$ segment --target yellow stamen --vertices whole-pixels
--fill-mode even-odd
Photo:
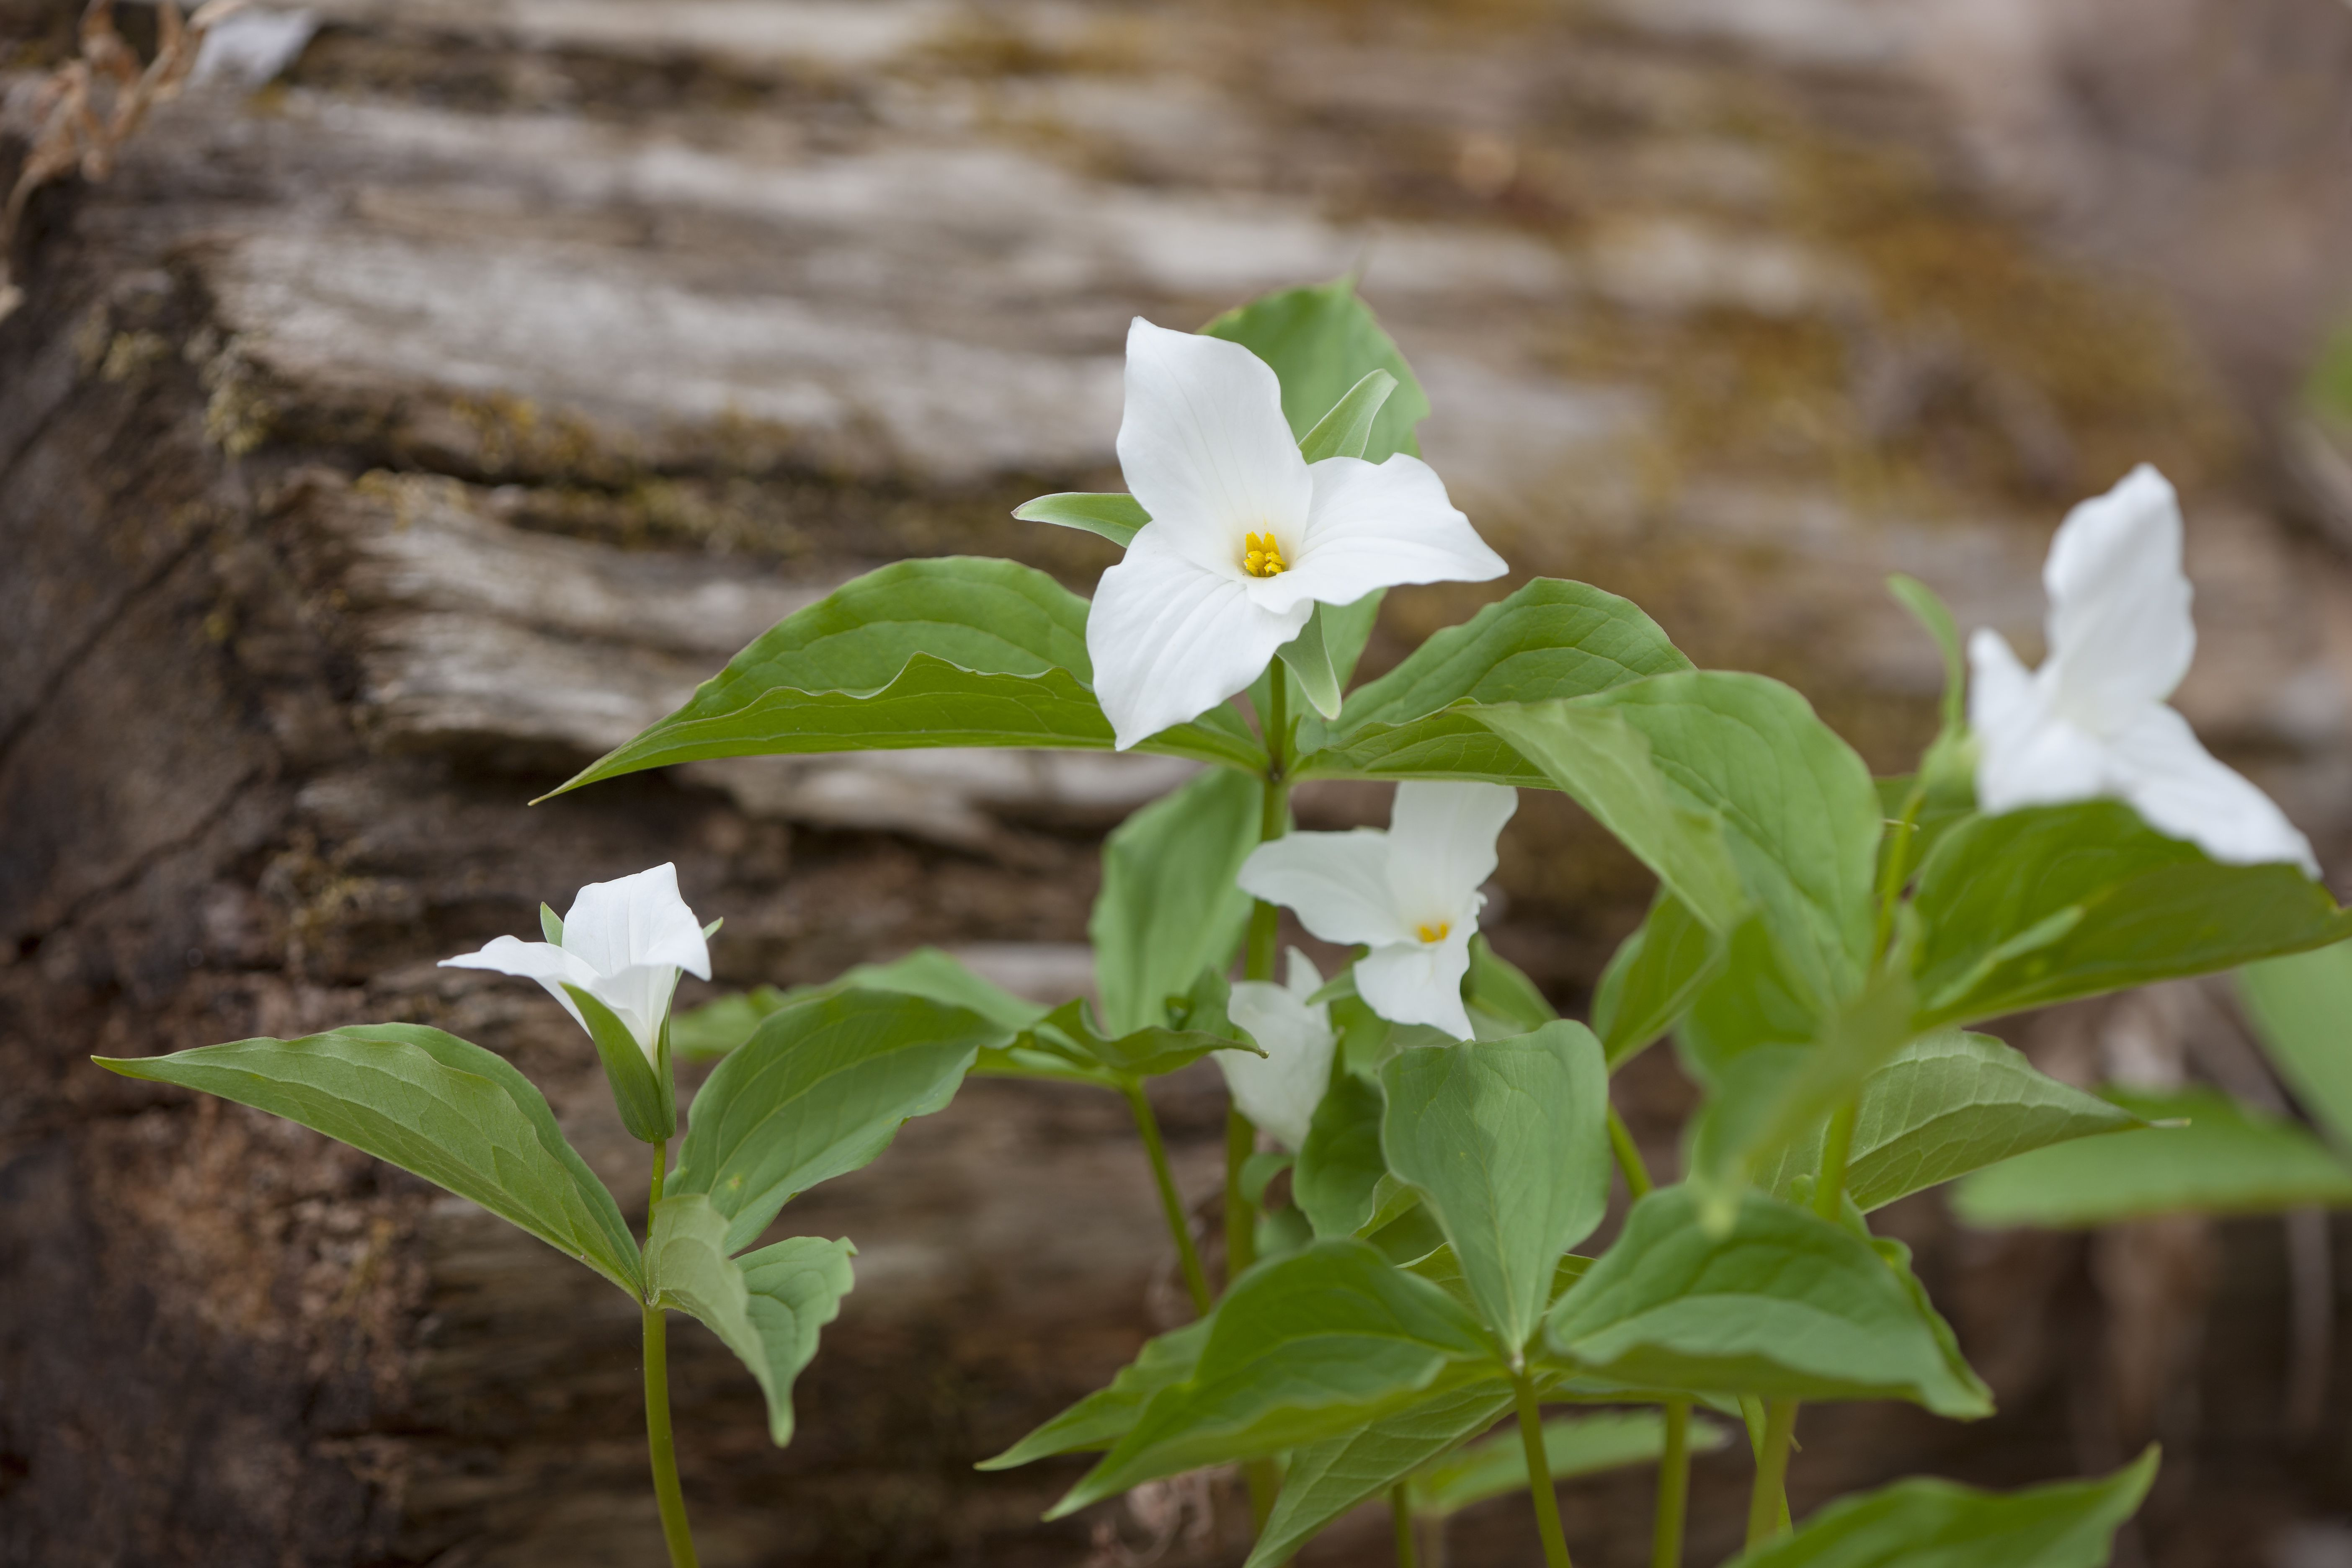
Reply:
[[[1269,531],[1263,534],[1252,532],[1245,535],[1245,548],[1243,563],[1248,575],[1260,578],[1273,577],[1287,569],[1275,535]]]
[[[1421,924],[1417,929],[1418,939],[1425,944],[1433,944],[1447,937],[1451,929],[1450,921],[1439,921],[1433,926],[1427,923]]]

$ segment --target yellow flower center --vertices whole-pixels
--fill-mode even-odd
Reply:
[[[1420,941],[1426,944],[1433,944],[1442,941],[1450,934],[1451,921],[1440,921],[1433,925],[1424,922],[1417,928],[1417,933]]]
[[[1243,563],[1247,574],[1255,577],[1268,578],[1279,574],[1287,568],[1274,533],[1269,531],[1263,534],[1254,532],[1246,534]]]

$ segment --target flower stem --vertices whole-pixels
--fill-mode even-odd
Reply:
[[[1211,1310],[1213,1298],[1202,1263],[1192,1237],[1181,1194],[1175,1182],[1159,1126],[1141,1081],[1130,1080],[1123,1089],[1153,1172],[1166,1223],[1176,1245],[1186,1285],[1197,1315],[1205,1317]]]
[[[1395,1568],[1417,1568],[1417,1545],[1408,1487],[1402,1481],[1390,1488],[1390,1500],[1394,1538]]]
[[[643,1347],[646,1414],[653,1480],[671,1568],[698,1568],[698,1560],[691,1536],[676,1462],[667,1388],[666,1317],[664,1310],[650,1302],[643,1303]],[[667,1154],[667,1140],[656,1142],[650,1187],[648,1220],[662,1198]]]
[[[1785,1529],[1788,1517],[1784,1489],[1787,1468],[1799,1403],[1796,1399],[1774,1399],[1767,1402],[1765,1432],[1758,1456],[1748,1522],[1746,1544],[1751,1550]]]
[[[1612,1151],[1632,1199],[1637,1202],[1654,1190],[1654,1184],[1637,1145],[1621,1114],[1612,1102],[1608,1109],[1607,1124]]]
[[[1661,1458],[1651,1568],[1681,1568],[1689,1479],[1688,1429],[1691,1405],[1688,1400],[1670,1400],[1664,1405],[1664,1450]]]
[[[1548,1568],[1572,1568],[1566,1544],[1543,1434],[1540,1412],[1533,1384],[1524,1373],[1514,1373],[1515,1400],[1527,1465],[1529,1489]]]
[[[1813,1196],[1815,1213],[1834,1224],[1841,1219],[1847,1171],[1858,1117],[1858,1099],[1850,1098],[1832,1113],[1826,1131]]]

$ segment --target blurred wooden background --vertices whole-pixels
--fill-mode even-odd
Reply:
[[[2181,703],[2212,743],[2273,790],[2340,870],[2352,827],[2352,463],[2297,390],[2352,282],[2352,13],[2340,0],[321,0],[248,22],[100,183],[58,182],[33,198],[13,258],[28,300],[0,332],[0,1559],[18,1564],[646,1564],[659,1552],[636,1409],[635,1313],[588,1273],[457,1201],[281,1122],[100,1074],[85,1059],[393,1017],[435,1022],[513,1057],[629,1205],[644,1180],[584,1040],[530,986],[431,967],[593,880],[674,857],[728,984],[810,980],[930,941],[1048,1000],[1081,988],[1096,838],[1181,773],[1153,760],[984,753],[710,764],[521,804],[667,708],[761,628],[854,574],[905,554],[1007,552],[1087,587],[1109,547],[1007,517],[1031,493],[1114,485],[1119,341],[1130,313],[1181,326],[1265,289],[1356,268],[1435,402],[1424,449],[1517,573],[1579,576],[1637,597],[1696,658],[1790,679],[1883,770],[1902,768],[1928,731],[1937,662],[1879,584],[1902,569],[2034,648],[2042,549],[2065,506],[2149,458],[2186,491],[2203,648]],[[795,1445],[768,1447],[751,1381],[698,1329],[676,1334],[685,1484],[710,1565],[1235,1562],[1184,1486],[1048,1528],[1034,1521],[1075,1466],[982,1477],[969,1467],[1110,1372],[1181,1308],[1144,1168],[1117,1104],[1074,1090],[979,1082],[875,1165],[788,1209],[784,1226],[856,1240],[858,1286],[802,1388]],[[2347,1300],[2320,1222],[2158,1223],[2091,1237],[1966,1234],[1930,1195],[1892,1214],[2004,1412],[1969,1429],[1892,1408],[1808,1412],[1796,1502],[1920,1468],[2010,1485],[2108,1466],[2160,1436],[2168,1468],[2119,1561],[2161,1568],[2352,1565],[2352,1375],[2323,1356]],[[1572,1010],[1646,896],[1639,870],[1559,799],[1528,797],[1506,843],[1495,941]],[[2008,1029],[2063,1077],[2199,1076],[2275,1094],[2213,987],[2180,986]],[[25,153],[45,72],[70,55],[76,4],[0,0],[0,177]],[[1597,1568],[1644,1560],[1647,1479],[1567,1488],[1570,1547]],[[1188,1190],[1213,1197],[1223,1100],[1205,1070],[1160,1086]],[[1393,595],[1370,668],[1511,584]],[[1661,1051],[1619,1085],[1656,1161],[1690,1098]],[[1524,1502],[1498,1501],[1459,1522],[1457,1561],[1536,1562]],[[1703,1459],[1695,1562],[1723,1552],[1745,1464]],[[1383,1561],[1384,1524],[1318,1543],[1309,1565]],[[1378,819],[1384,791],[1307,794],[1317,822]]]

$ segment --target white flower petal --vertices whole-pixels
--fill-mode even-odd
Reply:
[[[1413,584],[1486,581],[1505,574],[1507,564],[1479,538],[1465,514],[1453,506],[1437,474],[1417,458],[1397,453],[1378,466],[1349,457],[1328,458],[1310,467],[1314,503],[1288,570],[1264,582],[1259,593],[1271,607],[1313,600],[1344,605],[1384,587]]]
[[[1248,687],[1262,673],[1278,647],[1297,634],[1312,609],[1303,605],[1286,616],[1268,613],[1251,602],[1240,578],[1227,579],[1203,568],[1170,548],[1157,521],[1139,531],[1123,560],[1104,572],[1088,614],[1087,635],[1097,697],[1113,725],[1117,748],[1124,750],[1172,725],[1181,723]]]
[[[1275,531],[1287,542],[1304,529],[1314,488],[1282,410],[1279,381],[1272,369],[1247,348],[1219,339],[1161,329],[1138,317],[1131,322],[1127,347],[1124,414],[1116,447],[1129,489],[1174,548],[1201,563],[1229,556],[1237,577],[1245,532]]]
[[[1257,1127],[1294,1152],[1302,1147],[1314,1112],[1328,1087],[1336,1041],[1324,1007],[1307,1005],[1296,992],[1266,982],[1235,982],[1228,1004],[1228,1016],[1267,1053],[1263,1058],[1231,1050],[1213,1054],[1239,1110]]]
[[[2116,739],[2111,755],[2116,790],[2151,826],[2167,835],[2194,843],[2212,858],[2231,864],[2292,863],[2316,879],[2321,871],[2308,840],[2258,786],[2207,752],[2185,719],[2168,706],[2147,706],[2138,722]]]
[[[1990,815],[2036,805],[2091,799],[2111,792],[2108,763],[2099,741],[2052,710],[2048,681],[2026,672],[2003,637],[1981,628],[1970,639],[1969,720],[1979,745],[1976,784],[1979,808]]]
[[[616,973],[599,977],[588,989],[621,1020],[650,1060],[657,1056],[659,1028],[668,1011],[680,972],[677,966],[668,964],[629,965]]]
[[[1377,947],[1355,964],[1357,992],[1374,1012],[1394,1023],[1432,1025],[1459,1039],[1469,1039],[1474,1032],[1459,990],[1469,965],[1468,944],[1474,928],[1465,923],[1436,942],[1412,942]]]
[[[1517,796],[1515,789],[1488,784],[1410,781],[1398,784],[1392,804],[1388,878],[1395,909],[1415,925],[1459,922],[1466,915],[1474,920],[1480,900],[1477,889],[1497,868],[1496,839],[1516,808]]]
[[[1414,940],[1409,923],[1392,905],[1388,879],[1389,836],[1378,830],[1358,829],[1343,832],[1295,832],[1259,846],[1244,862],[1237,881],[1253,897],[1291,908],[1310,932],[1328,942],[1380,945]]]
[[[565,983],[594,993],[600,977],[587,963],[563,949],[544,942],[527,942],[510,935],[500,935],[476,952],[442,960],[439,966],[485,970],[539,982],[583,1030],[587,1026],[572,997],[562,989]]]
[[[674,864],[666,863],[632,876],[581,888],[564,919],[563,949],[587,963],[598,974],[612,975],[635,964],[671,964],[708,979],[710,973],[708,949],[699,922],[679,894]]]
[[[2067,717],[2095,734],[2112,735],[2137,721],[2144,705],[2168,700],[2189,667],[2195,646],[2190,586],[2182,569],[2182,522],[2174,489],[2153,468],[2141,464],[2106,494],[2074,507],[2054,537],[2044,570],[2053,701]]]

